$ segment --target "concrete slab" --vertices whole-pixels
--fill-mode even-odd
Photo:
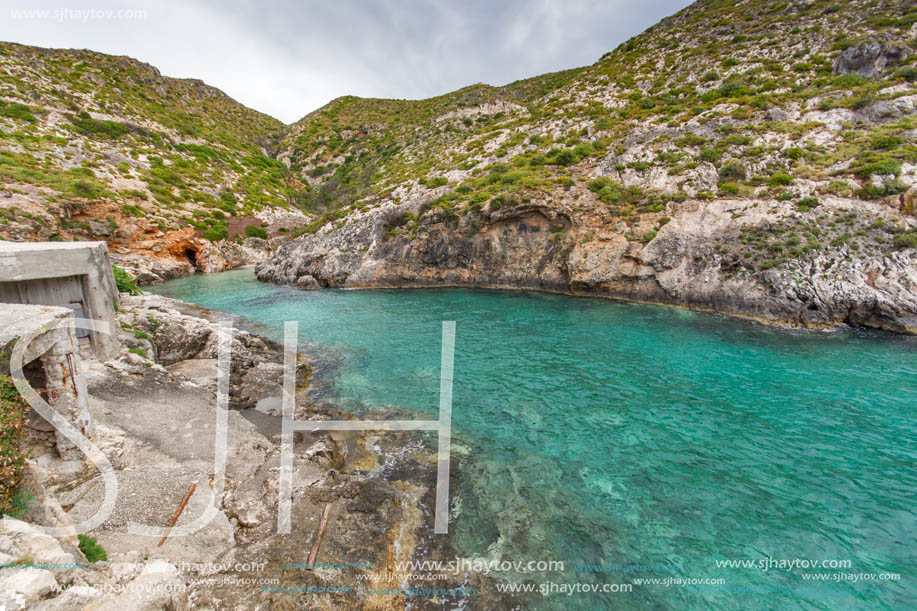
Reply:
[[[120,300],[105,242],[16,242],[0,241],[0,295],[4,295],[2,301],[28,303],[34,305],[68,305],[64,303],[51,303],[44,301],[54,292],[46,287],[41,292],[36,289],[35,283],[46,285],[51,282],[55,287],[65,281],[76,284],[75,292],[82,292],[82,308],[87,318],[108,323],[112,326],[112,334],[91,332],[94,351],[103,359],[112,358],[118,354],[120,346],[117,339],[117,323],[115,309]]]

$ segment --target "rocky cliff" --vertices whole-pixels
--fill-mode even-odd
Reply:
[[[730,2],[710,0],[695,4],[637,36],[588,67],[522,81],[499,88],[477,85],[436,99],[417,101],[341,99],[304,118],[284,133],[277,155],[334,204],[297,239],[258,266],[259,279],[307,288],[458,285],[543,289],[687,305],[784,324],[821,328],[846,323],[906,332],[917,332],[917,85],[917,12],[910,2]]]
[[[770,200],[692,200],[668,204],[663,212],[641,220],[640,231],[655,234],[651,239],[628,239],[629,226],[622,221],[606,222],[607,215],[596,206],[585,206],[589,191],[571,189],[567,201],[554,199],[500,208],[484,207],[480,213],[449,220],[420,198],[358,214],[340,229],[324,231],[283,246],[275,257],[258,265],[257,274],[262,280],[305,288],[336,287],[364,288],[449,285],[549,290],[691,306],[782,324],[819,328],[844,323],[917,333],[917,252],[890,247],[870,253],[857,253],[842,245],[757,272],[746,269],[746,238],[767,241],[773,236],[797,239],[813,226],[842,222],[838,232],[874,233],[903,220],[900,212],[885,206],[835,198],[826,199],[816,212],[799,212],[795,204]],[[391,227],[416,214],[417,236],[391,233]]]

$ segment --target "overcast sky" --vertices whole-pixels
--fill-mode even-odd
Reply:
[[[64,0],[1,0],[0,39],[45,47],[80,48],[133,57],[152,64],[169,76],[198,78],[221,89],[242,103],[288,123],[342,95],[402,98],[423,98],[442,94],[476,82],[498,85],[542,73],[590,64],[625,40],[691,3],[686,0],[285,0],[162,0],[141,2],[97,0],[83,3]],[[75,11],[146,11],[143,18],[88,17]],[[46,18],[14,16],[19,10],[51,11]]]

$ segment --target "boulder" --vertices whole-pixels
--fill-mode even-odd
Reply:
[[[51,563],[68,564],[76,562],[74,555],[64,551],[59,541],[43,532],[34,525],[7,517],[0,521],[0,553],[10,557],[15,561],[21,558],[27,558],[36,563]]]
[[[241,390],[237,404],[233,407],[246,408],[255,407],[261,399],[283,395],[283,364],[271,362],[262,362],[247,370],[241,379]]]
[[[58,590],[58,585],[54,576],[49,570],[32,568],[28,569],[17,569],[5,569],[0,572],[0,601],[0,606],[11,609],[24,608],[23,603],[27,605],[46,597]]]
[[[833,68],[835,74],[857,74],[862,76],[875,78],[885,72],[886,68],[899,64],[910,55],[910,51],[905,45],[875,41],[861,43],[845,48],[835,60]]]

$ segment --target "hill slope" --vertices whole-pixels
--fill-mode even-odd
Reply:
[[[689,305],[790,324],[825,326],[846,322],[914,332],[917,328],[917,291],[915,207],[917,173],[917,87],[917,8],[909,2],[710,0],[692,5],[609,53],[592,66],[496,88],[479,85],[426,101],[339,99],[290,127],[277,152],[312,188],[303,205],[323,216],[257,271],[261,279],[303,286],[400,286],[446,284],[538,288]]]
[[[4,192],[0,202],[0,235],[5,239],[107,239],[115,251],[177,256],[174,273],[189,273],[195,266],[214,271],[245,252],[224,240],[247,224],[261,224],[253,215],[272,209],[290,209],[298,191],[305,187],[268,151],[285,129],[281,122],[245,107],[201,81],[163,77],[155,68],[135,60],[79,50],[52,50],[0,42],[0,176]],[[302,224],[307,218],[294,212],[292,218]]]
[[[243,106],[200,81],[166,78],[145,63],[86,51],[48,50],[0,42],[0,237],[7,239],[103,239],[147,281],[271,257],[258,268],[259,278],[300,286],[404,286],[450,284],[546,289],[688,305],[790,324],[821,327],[846,322],[914,332],[917,328],[917,115],[917,7],[904,0],[815,0],[795,2],[706,0],[688,7],[600,58],[595,64],[496,87],[480,84],[428,100],[337,99],[289,127]]]

